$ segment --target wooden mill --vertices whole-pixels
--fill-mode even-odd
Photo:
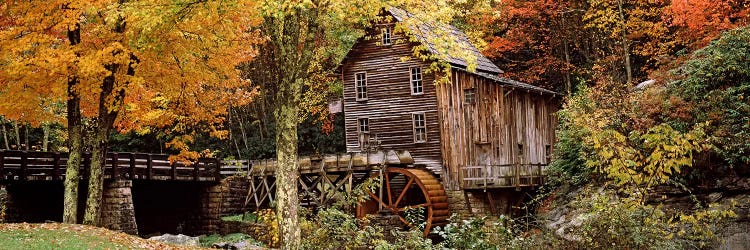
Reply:
[[[407,150],[414,161],[414,165],[385,168],[383,194],[374,194],[370,204],[363,204],[358,214],[373,213],[386,209],[402,216],[405,208],[425,207],[427,226],[444,224],[450,215],[453,205],[448,200],[446,192],[480,190],[486,193],[492,210],[493,197],[490,193],[509,192],[539,185],[543,182],[543,173],[550,157],[557,124],[555,113],[559,106],[558,93],[502,77],[503,72],[472,45],[466,35],[454,27],[423,22],[405,24],[408,28],[403,32],[395,32],[397,23],[413,17],[407,12],[394,8],[381,10],[382,21],[372,25],[365,36],[357,41],[338,69],[344,87],[343,108],[345,119],[347,152],[364,152],[375,147],[392,150]],[[414,48],[421,45],[438,60],[451,65],[450,76],[440,72],[427,72],[434,60],[422,60],[414,57]],[[461,58],[445,52],[430,39],[436,36],[446,36],[472,58]],[[438,77],[448,77],[449,83],[436,83]]]
[[[521,192],[542,184],[545,168],[550,158],[557,120],[554,114],[559,106],[558,93],[502,77],[503,72],[473,46],[462,32],[451,26],[438,26],[425,23],[414,25],[406,32],[395,32],[395,24],[409,18],[409,13],[396,9],[382,9],[382,22],[374,23],[366,35],[358,40],[342,62],[337,71],[344,85],[343,100],[347,154],[299,157],[300,175],[298,182],[301,205],[310,207],[325,206],[340,191],[348,191],[369,178],[377,178],[382,184],[371,196],[370,200],[358,206],[356,215],[383,213],[397,215],[407,225],[405,210],[422,209],[426,235],[434,225],[444,225],[452,214],[465,212],[475,216],[487,202],[484,214],[505,213],[520,200]],[[274,201],[275,187],[275,161],[241,161],[224,161],[221,175],[246,174],[250,181],[245,207],[258,209]],[[441,53],[428,39],[439,34],[446,34],[473,58],[464,59]],[[426,71],[434,61],[413,58],[414,46],[423,45],[440,60],[450,65],[450,75]],[[448,83],[436,84],[440,76],[448,78]]]

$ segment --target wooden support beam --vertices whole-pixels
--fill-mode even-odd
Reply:
[[[129,153],[129,179],[134,180],[132,179],[136,179],[135,178],[136,158],[134,153]]]
[[[24,182],[27,178],[27,165],[28,159],[27,152],[25,151],[21,151],[21,164],[20,162],[21,171],[19,179]]]
[[[4,164],[5,153],[4,151],[0,151],[0,176],[2,180],[5,180],[7,175],[5,171],[5,162]]]
[[[199,179],[199,173],[200,169],[199,165],[200,163],[200,159],[199,159],[192,163],[193,167],[193,179],[194,181],[198,181]]]
[[[148,154],[147,157],[147,180],[151,180],[153,177],[153,158],[151,154]]]
[[[179,162],[174,162],[170,164],[170,170],[171,180],[176,180],[176,175],[177,175],[176,171],[176,167],[178,163]]]
[[[496,213],[496,209],[493,198],[491,194],[491,192],[487,192],[485,191],[488,201],[490,208],[490,213],[491,215],[495,215]]]
[[[60,160],[60,154],[59,152],[55,152],[53,158],[54,163],[53,164],[52,180],[56,180],[61,179],[63,178],[60,178],[60,172],[59,174],[60,166],[59,162]]]
[[[120,179],[119,172],[119,167],[118,160],[119,162],[119,157],[118,153],[113,153],[111,154],[112,160],[111,158],[112,175],[112,179],[116,180]]]

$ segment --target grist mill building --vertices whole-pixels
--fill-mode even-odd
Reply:
[[[410,13],[394,8],[381,10],[382,21],[374,23],[368,30],[366,36],[358,40],[341,64],[337,72],[343,84],[343,106],[345,118],[347,152],[363,152],[374,147],[391,150],[407,150],[413,158],[415,167],[427,169],[439,179],[447,192],[451,209],[472,213],[484,209],[493,212],[508,212],[516,200],[503,198],[509,194],[539,185],[543,182],[544,167],[549,163],[555,139],[556,113],[560,104],[560,95],[552,91],[503,77],[503,72],[472,45],[466,35],[454,27],[421,22],[416,25],[408,24],[405,32],[398,32],[395,24],[411,17]],[[430,40],[431,36],[449,36],[469,57],[459,58],[444,52]],[[427,70],[435,60],[451,66],[448,81],[436,82],[445,73]],[[414,47],[422,45],[434,59],[422,60],[414,56]]]

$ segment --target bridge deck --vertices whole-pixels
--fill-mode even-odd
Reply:
[[[137,153],[108,153],[106,160],[106,166],[104,171],[105,179],[159,180],[202,181],[217,181],[221,179],[220,170],[221,164],[219,160],[214,158],[199,158],[194,164],[172,163],[168,160],[168,155]],[[66,163],[68,158],[68,153],[21,151],[0,151],[0,182],[28,181],[61,180],[65,178]],[[82,178],[87,179],[91,161],[91,155],[87,153],[83,157],[80,171]]]

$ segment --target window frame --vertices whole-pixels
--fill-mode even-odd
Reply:
[[[370,118],[368,117],[357,117],[356,123],[357,125],[357,134],[361,134],[364,133],[369,134],[370,132]],[[362,130],[362,122],[360,121],[365,121],[366,124],[364,126],[368,129],[365,131]]]
[[[363,72],[355,72],[354,75],[355,101],[366,101],[368,100],[367,85],[367,73],[362,71]],[[363,80],[361,81],[363,84],[362,89],[363,87],[363,91],[360,90],[360,86],[359,85],[360,81],[358,78],[359,75],[363,75]],[[364,97],[359,97],[362,96]]]
[[[423,95],[424,93],[424,84],[423,71],[421,66],[417,66],[413,67],[409,67],[409,77],[410,89],[411,95]],[[418,73],[419,79],[415,79],[414,71],[416,68],[419,72]],[[419,84],[418,88],[420,89],[420,92],[415,92],[415,83]]]
[[[411,113],[412,119],[413,135],[413,139],[414,143],[426,143],[428,139],[427,138],[427,129],[426,116],[425,112],[413,112],[415,113]],[[417,132],[420,128],[424,130],[421,140],[418,140],[418,132]],[[417,126],[417,119],[415,119],[419,116],[421,116],[422,120],[422,125],[421,127]]]
[[[383,28],[382,27],[381,36],[381,45],[384,46],[388,46],[392,45],[393,41],[393,32],[391,27],[387,26]]]
[[[469,88],[464,88],[463,91],[463,102],[466,104],[475,104],[477,98],[476,89],[473,87]],[[468,98],[469,95],[466,94],[470,93],[467,91],[470,91],[471,94],[471,98]]]

